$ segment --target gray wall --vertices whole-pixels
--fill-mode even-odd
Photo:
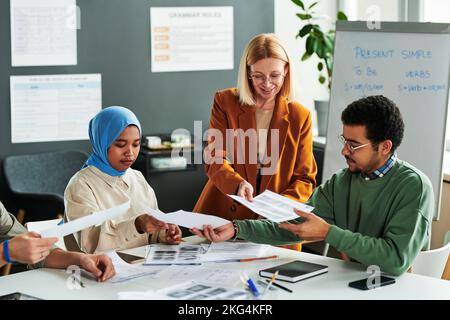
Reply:
[[[11,67],[10,28],[9,1],[1,0],[0,8],[0,162],[6,156],[69,149],[80,149],[90,152],[90,147],[88,141],[11,144],[9,81],[9,75],[65,74],[72,73],[102,73],[102,98],[103,106],[118,105],[126,106],[133,110],[141,121],[144,133],[168,133],[177,128],[193,129],[193,120],[202,120],[204,130],[208,124],[213,95],[216,90],[235,85],[239,60],[245,44],[255,35],[262,32],[274,32],[274,7],[273,0],[203,0],[183,1],[159,0],[155,1],[143,0],[76,0],[81,12],[81,28],[78,32],[78,65],[58,67]],[[150,73],[150,29],[149,12],[151,6],[234,6],[234,70],[186,72]],[[8,209],[14,212],[16,207],[6,190],[3,173],[0,173],[0,201],[4,202]]]

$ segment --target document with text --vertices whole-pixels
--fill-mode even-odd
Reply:
[[[236,201],[244,205],[256,213],[272,221],[279,223],[279,222],[288,221],[300,217],[294,212],[294,208],[300,209],[301,211],[310,212],[315,208],[313,207],[291,199],[268,190],[255,197],[253,202],[251,202],[242,197],[234,195],[228,195]]]

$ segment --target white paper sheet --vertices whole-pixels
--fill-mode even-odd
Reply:
[[[245,198],[234,195],[228,195],[236,201],[244,205],[256,213],[270,220],[278,223],[295,219],[299,217],[292,209],[297,208],[306,212],[310,212],[315,208],[293,200],[268,190],[255,197],[253,202],[248,202]]]
[[[212,262],[229,261],[241,259],[262,257],[269,247],[268,245],[265,245],[247,242],[223,242],[219,243],[211,243],[207,251],[200,257],[203,262]]]
[[[203,225],[212,225],[213,228],[216,228],[231,222],[227,220],[216,216],[197,213],[189,212],[183,210],[179,210],[174,212],[168,213],[164,213],[160,211],[152,209],[145,205],[144,210],[149,213],[157,219],[165,222],[179,225],[188,228],[196,228],[203,231]]]
[[[11,64],[13,67],[20,66],[44,66],[77,65],[77,30],[78,12],[75,0],[10,0],[11,44]]]
[[[234,287],[240,284],[240,278],[242,271],[233,269],[214,268],[202,266],[178,266],[174,265],[166,268],[154,276],[157,279],[162,279],[168,281],[176,281],[180,282],[192,280],[202,284],[226,286],[229,287]]]
[[[151,37],[151,72],[189,71],[202,70],[220,70],[233,69],[233,7],[207,6],[209,7],[156,7],[150,8]]]
[[[11,143],[78,140],[88,139],[88,128],[89,120],[95,116],[101,109],[102,104],[101,87],[101,74],[69,74],[65,75],[10,76],[11,113]]]
[[[60,219],[55,219],[42,221],[28,222],[26,224],[27,230],[30,231],[34,231],[40,233],[41,231],[56,227],[57,226],[63,224],[63,220],[62,218]],[[58,242],[54,245],[66,251],[66,247],[63,238],[59,238]]]
[[[171,264],[185,265],[202,264],[200,259],[204,252],[204,250],[201,245],[194,245],[182,243],[178,245],[173,245],[153,244],[149,246],[146,255],[146,259],[143,265],[173,265]]]
[[[249,296],[247,292],[243,290],[226,288],[219,286],[210,286],[197,283],[193,281],[187,281],[180,284],[157,290],[158,291],[151,290],[140,292],[118,292],[118,299],[123,300],[175,300],[179,299],[186,300],[213,300],[217,299],[226,300],[241,300],[245,299]]]
[[[63,224],[56,227],[41,231],[40,233],[43,238],[56,237],[60,238],[87,228],[93,226],[102,224],[104,221],[118,217],[126,213],[130,207],[130,201],[127,202],[112,208],[94,213],[89,215]]]
[[[233,300],[239,300],[244,299],[248,296],[246,291],[242,290],[229,288],[225,287],[220,284],[216,286],[207,285],[198,283],[194,281],[192,281],[157,290],[158,295],[163,295],[173,299],[194,300],[214,300],[218,299]]]
[[[153,290],[149,290],[147,291],[130,291],[118,292],[117,296],[119,300],[175,300],[175,298],[172,298],[167,296],[163,294],[157,293],[157,292]]]
[[[107,281],[113,283],[117,283],[126,282],[140,277],[147,276],[153,276],[157,274],[157,273],[161,271],[161,267],[152,267],[144,266],[141,264],[130,264],[126,262],[119,257],[115,251],[111,251],[106,253],[111,259],[115,269],[116,275]]]

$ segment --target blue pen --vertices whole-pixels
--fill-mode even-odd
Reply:
[[[251,291],[255,297],[261,296],[255,284],[252,280],[252,279],[248,277],[246,273],[244,273],[244,275],[247,281],[247,283]]]

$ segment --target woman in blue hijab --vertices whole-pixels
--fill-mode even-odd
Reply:
[[[160,221],[145,213],[147,208],[158,209],[155,193],[145,179],[141,172],[130,168],[135,161],[139,153],[141,136],[141,126],[136,116],[127,108],[116,106],[103,109],[89,122],[89,136],[93,151],[81,170],[72,177],[65,191],[65,218],[69,221],[122,204],[127,201],[131,201],[131,208],[126,214],[114,220],[108,220],[101,225],[80,231],[75,236],[75,242],[65,241],[69,249],[77,249],[89,253],[127,249],[145,245],[149,243],[163,242],[173,244],[179,243],[181,239],[181,232],[178,226]]]

